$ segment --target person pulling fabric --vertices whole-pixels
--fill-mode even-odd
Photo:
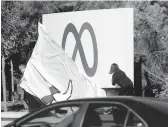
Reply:
[[[111,65],[110,72],[108,73],[112,74],[112,85],[115,86],[116,84],[120,86],[121,87],[121,91],[120,91],[119,95],[133,95],[133,84],[132,82],[123,71],[119,69],[119,66],[115,63],[114,63]]]

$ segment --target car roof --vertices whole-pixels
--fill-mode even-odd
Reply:
[[[142,97],[126,96],[112,96],[114,97],[110,97],[96,98],[91,98],[75,99],[66,101],[58,102],[56,103],[62,103],[73,102],[77,102],[75,103],[82,102],[80,103],[85,102],[90,103],[100,101],[101,103],[101,101],[105,102],[114,101],[125,102],[123,103],[128,102],[140,103],[149,107],[154,108],[154,109],[159,111],[162,112],[166,113],[168,116],[168,100],[161,99],[148,97]]]
[[[148,104],[148,102],[152,102],[151,101],[155,103],[159,103],[158,102],[162,104],[162,103],[165,104],[165,103],[168,104],[168,100],[154,98],[146,97],[141,97],[127,96],[113,96],[111,97],[103,97],[89,98],[74,99],[71,100],[58,102],[56,103],[61,103],[66,102],[64,103],[71,102],[84,102],[88,101],[86,102],[99,101],[114,101],[114,100],[118,101],[122,100],[120,101],[125,101],[129,100],[132,101],[143,102]]]

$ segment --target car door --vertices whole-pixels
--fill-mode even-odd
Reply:
[[[84,117],[84,119],[82,125],[79,127],[148,127],[147,123],[135,112],[130,108],[124,104],[120,102],[93,102],[88,105],[88,108]]]
[[[78,119],[78,121],[79,123],[74,123],[75,120],[73,119],[76,119],[76,115],[78,115],[81,111],[85,111],[85,104],[81,103],[77,104],[78,103],[65,103],[56,105],[49,106],[47,107],[37,111],[33,113],[18,121],[16,124],[17,127],[67,127],[73,124],[74,125],[78,125],[80,122],[80,119]]]

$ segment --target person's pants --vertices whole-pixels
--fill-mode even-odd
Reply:
[[[24,90],[24,99],[27,104],[29,108],[30,112],[40,108],[46,105],[38,98],[30,94]]]

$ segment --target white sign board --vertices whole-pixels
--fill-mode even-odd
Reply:
[[[89,11],[69,12],[63,13],[43,14],[43,24],[47,29],[50,35],[65,51],[75,62],[79,70],[83,75],[87,76],[89,80],[93,83],[97,84],[98,87],[112,87],[111,82],[111,78],[112,76],[108,74],[112,63],[116,63],[119,65],[120,69],[124,71],[129,78],[133,81],[133,8],[123,8],[119,9],[115,9],[95,10]]]

